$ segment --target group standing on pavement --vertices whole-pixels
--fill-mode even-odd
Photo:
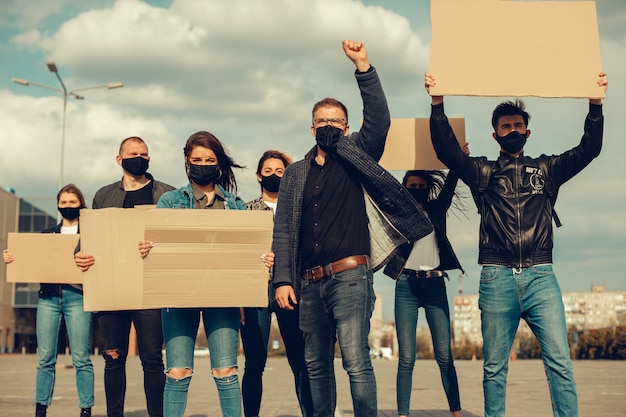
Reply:
[[[272,210],[274,214],[272,248],[260,257],[269,270],[267,306],[259,308],[212,307],[95,312],[104,341],[106,417],[123,417],[126,386],[125,368],[131,325],[136,329],[149,417],[183,417],[194,366],[194,347],[201,316],[211,354],[211,373],[218,391],[223,417],[257,417],[260,413],[271,313],[276,312],[303,417],[334,417],[337,400],[334,366],[335,344],[340,348],[342,365],[348,375],[355,417],[376,417],[378,413],[376,383],[368,341],[375,300],[373,273],[381,268],[396,281],[395,315],[400,351],[396,383],[398,416],[409,416],[418,308],[424,307],[450,412],[455,417],[462,415],[459,388],[450,345],[450,315],[445,286],[446,270],[463,270],[446,235],[446,216],[459,178],[470,188],[481,219],[478,263],[482,266],[479,304],[482,320],[485,417],[504,416],[508,358],[520,318],[526,320],[540,343],[555,416],[577,416],[577,397],[560,289],[552,268],[553,210],[559,188],[598,156],[602,145],[602,100],[591,98],[581,144],[559,155],[532,157],[524,155],[530,117],[521,100],[503,102],[492,112],[493,137],[501,148],[498,160],[469,156],[469,148],[458,143],[445,114],[442,96],[431,96],[430,136],[438,158],[451,170],[446,174],[434,171],[408,171],[402,183],[379,165],[391,120],[386,98],[377,71],[371,64],[362,42],[343,40],[342,50],[356,68],[354,75],[363,101],[362,123],[358,131],[350,132],[347,106],[334,98],[324,98],[313,105],[310,132],[316,143],[302,160],[293,163],[285,153],[268,149],[261,158],[256,172],[262,195],[247,204],[238,196],[233,168],[241,168],[214,134],[202,130],[191,135],[184,146],[184,168],[190,183],[178,189],[157,181],[148,172],[148,146],[136,135],[122,141],[116,160],[124,172],[121,180],[97,190],[92,209],[156,204],[157,208]],[[83,312],[81,286],[42,284],[37,319],[39,354],[36,395],[36,417],[45,417],[52,398],[59,321],[62,315],[67,322],[82,417],[90,417],[93,404],[93,368],[88,354],[91,313]],[[59,191],[57,202],[63,221],[48,233],[78,233],[79,209],[86,207],[81,191],[71,184]],[[240,388],[236,355],[239,332],[242,338],[246,363]],[[96,263],[93,256],[77,250],[74,263],[84,272]],[[138,257],[147,258],[155,242],[140,240]],[[605,91],[609,83],[605,73],[599,73],[598,86]],[[435,76],[425,74],[425,89],[435,86]],[[12,255],[4,250],[4,262],[14,262]],[[165,343],[166,366],[160,351]]]

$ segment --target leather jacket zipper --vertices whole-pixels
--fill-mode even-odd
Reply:
[[[518,244],[519,260],[518,265],[521,269],[523,262],[522,256],[523,252],[523,244],[522,239],[523,235],[521,230],[521,212],[519,190],[520,192],[520,180],[521,176],[520,167],[518,163],[520,158],[515,158],[515,172],[516,180],[515,178],[516,196],[516,202],[517,232]]]

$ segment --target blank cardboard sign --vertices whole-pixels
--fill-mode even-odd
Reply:
[[[144,288],[143,303],[146,308],[165,307],[267,307],[269,271],[260,260],[261,255],[271,250],[273,223],[272,211],[155,209],[146,211],[145,228],[145,238],[155,243],[144,263]]]
[[[436,86],[430,88],[430,95],[485,96],[522,96],[582,98],[604,98],[604,90],[597,85],[598,75],[602,70],[595,2],[589,1],[576,2],[546,1],[503,1],[431,0],[432,37],[430,69],[436,80]]]
[[[430,123],[428,118],[393,118],[391,123],[384,152],[379,163],[383,167],[388,170],[429,170],[446,169],[445,165],[439,161],[433,148],[430,133]],[[465,125],[464,118],[449,118],[450,123],[459,144],[465,143]]]
[[[107,311],[170,307],[266,307],[269,273],[259,256],[271,250],[273,220],[271,211],[155,209],[133,209],[108,208],[81,211],[82,252],[95,256],[95,264],[84,274],[85,311]],[[138,242],[145,239],[155,243],[147,257],[142,260],[139,253]]]
[[[143,309],[143,262],[139,254],[138,243],[144,237],[144,209],[103,208],[94,210],[85,209],[81,211],[80,217],[81,227],[81,251],[86,254],[93,255],[95,259],[94,264],[84,273],[84,311],[107,311]]]
[[[74,253],[80,236],[75,234],[41,233],[8,233],[7,250],[13,256],[14,261],[7,265],[7,282],[32,283],[79,284],[83,282],[82,272],[77,267],[74,262]]]

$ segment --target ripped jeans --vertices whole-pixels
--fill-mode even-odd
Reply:
[[[241,417],[242,413],[241,394],[237,371],[237,356],[239,323],[240,317],[238,308],[168,308],[162,310],[162,321],[163,331],[166,347],[166,381],[163,401],[164,405],[164,417],[182,417],[185,410],[191,375],[180,379],[169,377],[168,372],[173,368],[194,370],[194,348],[201,312],[207,338],[212,372],[219,369],[236,368],[231,375],[221,377],[214,376],[223,417]]]
[[[163,336],[161,326],[161,309],[147,309],[145,310],[134,310],[101,312],[97,314],[98,322],[104,341],[104,347],[102,354],[105,361],[104,382],[107,410],[107,417],[123,417],[126,388],[126,360],[128,355],[129,335],[132,323],[136,329],[138,350],[143,370],[143,384],[148,414],[151,417],[163,417],[163,392],[165,381],[162,353]]]

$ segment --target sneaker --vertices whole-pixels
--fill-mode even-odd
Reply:
[[[39,403],[36,403],[36,410],[35,417],[46,417],[47,413],[47,406]]]
[[[91,407],[87,408],[81,408],[80,417],[91,417]]]

